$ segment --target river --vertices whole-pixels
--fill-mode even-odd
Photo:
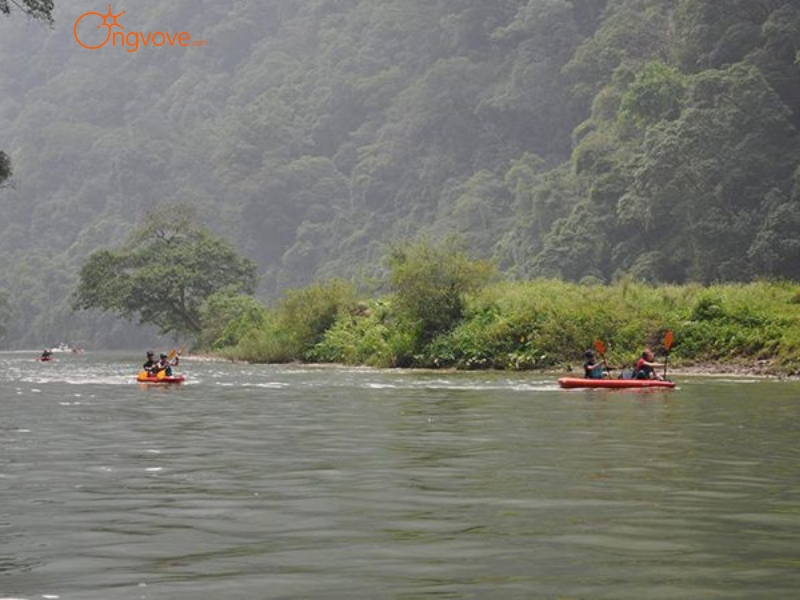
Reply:
[[[616,600],[795,599],[800,589],[800,383],[713,377],[676,377],[676,390],[634,391],[559,390],[552,376],[526,373],[441,373],[321,367],[248,365],[182,360],[187,382],[179,386],[146,386],[133,381],[143,357],[137,354],[58,354],[54,363],[38,363],[33,353],[0,353],[0,598],[81,600],[442,599],[612,599]]]

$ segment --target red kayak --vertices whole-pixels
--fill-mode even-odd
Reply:
[[[576,388],[607,388],[614,389],[659,388],[675,388],[675,383],[671,381],[667,381],[646,379],[596,379],[565,377],[558,379],[559,385],[563,388],[571,389]]]
[[[180,383],[184,382],[184,375],[170,376],[164,376],[160,377],[154,376],[145,376],[139,375],[136,380],[141,383],[164,384],[173,384]]]

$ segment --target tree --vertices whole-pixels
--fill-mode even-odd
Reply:
[[[777,190],[772,189],[768,194],[764,203],[767,213],[755,238],[747,253],[747,257],[759,274],[778,278],[800,279],[800,238],[797,233],[800,229],[800,216],[798,209],[800,198],[787,199]]]
[[[52,12],[54,8],[54,4],[53,0],[0,0],[0,13],[8,15],[13,11],[19,11],[33,18],[47,21],[52,23]]]
[[[453,328],[462,318],[467,294],[480,288],[491,276],[493,269],[490,263],[470,260],[466,257],[455,239],[449,239],[437,246],[426,240],[410,244],[400,245],[392,249],[389,258],[389,264],[391,269],[390,282],[396,293],[394,301],[398,314],[415,328],[418,341],[426,344],[437,335]]]
[[[263,328],[266,318],[266,308],[251,296],[240,294],[233,290],[223,289],[210,296],[204,304],[201,313],[204,326],[201,338],[198,341],[200,347],[218,349],[237,345],[246,334],[258,328]]]
[[[4,345],[7,340],[8,334],[8,326],[11,320],[12,314],[9,298],[9,293],[5,290],[0,290],[0,348]]]
[[[12,172],[10,159],[7,154],[0,150],[0,186],[11,176]]]
[[[21,11],[33,18],[38,19],[45,20],[52,23],[53,19],[51,14],[54,7],[53,0],[0,0],[0,13],[10,15],[12,9]],[[9,156],[0,150],[0,187],[12,174],[11,164]]]
[[[627,212],[639,221],[647,242],[644,251],[674,249],[672,255],[685,264],[688,278],[703,282],[741,280],[753,276],[752,261],[747,259],[747,251],[761,227],[761,236],[756,254],[761,260],[777,265],[780,260],[767,257],[780,246],[771,242],[778,217],[786,212],[771,190],[786,184],[796,160],[796,140],[788,111],[757,69],[739,63],[725,70],[707,70],[692,78],[687,94],[686,107],[678,120],[659,123],[648,129],[630,190],[623,200]],[[772,222],[762,227],[766,215]],[[785,247],[792,257],[794,250]]]
[[[677,70],[659,61],[652,61],[645,66],[622,97],[621,106],[622,115],[630,116],[638,125],[643,126],[663,120],[674,120],[680,115],[683,98],[686,88],[685,80]]]
[[[154,324],[164,333],[199,335],[203,327],[201,313],[204,302],[216,292],[223,289],[252,295],[256,282],[256,266],[253,261],[240,257],[234,248],[225,241],[212,235],[208,230],[194,226],[192,209],[182,205],[168,207],[148,214],[143,225],[132,233],[124,247],[119,250],[99,250],[90,255],[81,270],[79,283],[74,295],[73,310],[97,309],[131,319],[138,315],[139,322]]]

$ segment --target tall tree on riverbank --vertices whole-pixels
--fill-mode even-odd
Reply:
[[[157,325],[162,332],[196,336],[202,331],[202,306],[208,298],[222,290],[243,294],[253,294],[256,283],[256,263],[239,255],[231,245],[194,224],[193,210],[185,206],[169,206],[146,215],[144,224],[131,234],[125,246],[119,250],[99,250],[89,256],[81,271],[73,305],[74,310],[97,309],[131,319],[138,315],[139,322]]]

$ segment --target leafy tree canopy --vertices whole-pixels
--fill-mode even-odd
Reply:
[[[130,319],[138,315],[139,322],[154,324],[163,332],[197,336],[202,330],[202,306],[207,299],[222,289],[245,294],[254,293],[256,264],[242,257],[225,241],[194,225],[190,211],[186,206],[168,207],[148,214],[143,225],[131,234],[125,246],[118,250],[100,250],[91,254],[82,268],[73,306],[77,310],[99,309]]]
[[[480,288],[492,276],[493,268],[489,262],[470,260],[455,237],[438,244],[423,239],[414,243],[397,244],[389,253],[390,282],[395,294],[396,311],[417,328],[419,341],[425,343],[456,325],[462,319],[467,294]]]

